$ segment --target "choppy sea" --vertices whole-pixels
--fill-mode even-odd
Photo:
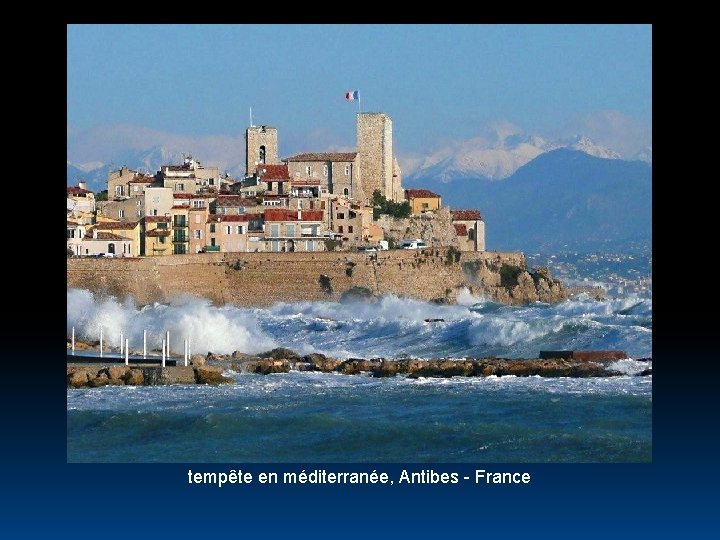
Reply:
[[[648,291],[615,294],[602,302],[583,296],[556,305],[502,306],[463,292],[457,305],[443,306],[388,295],[374,303],[280,303],[267,308],[216,307],[204,300],[187,297],[168,305],[135,306],[129,299],[97,299],[89,291],[73,289],[67,291],[68,335],[74,325],[78,339],[98,339],[101,325],[106,343],[119,343],[121,331],[134,348],[141,348],[145,329],[149,347],[156,347],[169,329],[173,350],[183,351],[183,340],[189,337],[193,353],[262,352],[282,345],[303,354],[317,351],[333,357],[386,357],[452,358],[494,356],[529,359],[545,349],[623,349],[632,357],[613,366],[626,376],[590,379],[518,377],[430,379],[387,378],[300,372],[266,375],[226,372],[236,383],[222,386],[109,387],[67,390],[67,462],[485,462],[650,462],[652,451],[652,378],[635,375],[652,364],[637,359],[652,357],[652,294]],[[444,319],[428,324],[424,319]]]

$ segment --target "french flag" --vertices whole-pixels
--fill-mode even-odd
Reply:
[[[356,90],[352,91],[347,91],[345,95],[345,99],[349,101],[352,100],[359,100],[359,90]]]

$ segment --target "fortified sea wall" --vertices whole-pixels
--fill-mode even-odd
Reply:
[[[88,289],[96,293],[120,297],[131,296],[139,306],[155,302],[166,303],[181,295],[188,294],[209,298],[215,305],[264,306],[277,302],[339,300],[344,294],[373,295],[393,294],[429,301],[455,303],[458,294],[464,287],[474,294],[506,304],[520,304],[534,301],[557,302],[567,298],[567,291],[545,270],[531,273],[527,271],[524,255],[519,252],[460,252],[453,248],[430,248],[421,250],[392,250],[373,253],[348,252],[268,253],[209,253],[140,258],[96,259],[68,259],[67,264],[67,287]]]

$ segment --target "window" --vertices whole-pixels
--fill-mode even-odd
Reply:
[[[159,237],[158,238],[159,243],[164,244],[165,242],[165,237],[161,237],[163,236]]]
[[[259,162],[263,164],[267,163],[266,162],[266,147],[262,144],[259,148]]]
[[[339,226],[338,228],[338,232],[342,234],[344,232],[343,227],[344,226]]]
[[[160,222],[158,223],[157,224],[157,229],[167,229],[168,227],[168,223],[166,222]]]
[[[193,231],[193,237],[196,239],[202,239],[202,231],[199,229]]]
[[[216,241],[215,237],[211,237],[211,244],[209,245],[213,246],[216,246]]]
[[[270,236],[273,237],[278,237],[279,235],[279,225],[277,224],[272,224],[271,227],[271,231]]]
[[[67,229],[67,239],[75,238],[75,231],[71,229]]]
[[[201,223],[201,219],[200,215],[195,215],[195,223],[197,224]]]
[[[428,210],[429,208],[429,204],[427,203],[422,203],[422,209],[424,210]]]
[[[348,233],[353,233],[353,226],[348,226]]]
[[[152,214],[153,216],[157,216],[158,214],[158,213],[157,209],[153,209]]]
[[[314,241],[310,240],[309,240],[307,241],[306,242],[306,250],[309,251],[314,251]]]
[[[204,206],[204,201],[202,200],[194,200],[193,203],[193,208],[203,208]]]
[[[138,218],[142,217],[142,210],[138,209],[136,213]]]
[[[176,184],[176,191],[184,191],[184,185],[183,183],[180,183]]]
[[[115,254],[115,244],[113,243],[109,243],[108,246],[108,253]]]
[[[349,190],[348,188],[344,188],[343,193],[346,196],[350,195],[349,194]]]
[[[137,199],[136,204],[136,206],[140,207],[142,205],[142,201],[141,199]]]
[[[288,237],[294,237],[295,235],[295,225],[293,224],[288,224],[286,228]]]
[[[345,174],[347,177],[350,173],[350,165],[345,165]]]
[[[118,217],[122,219],[123,218],[125,217],[125,213],[123,209],[120,209],[118,212]]]
[[[215,225],[216,224],[212,223],[210,225],[210,233],[214,233],[216,232]],[[214,245],[213,243],[212,245]]]
[[[305,168],[307,177],[312,175],[312,167],[310,166],[306,166]]]
[[[123,194],[123,187],[121,186],[116,186],[115,191],[116,189],[116,195],[118,196],[122,196]]]
[[[337,214],[336,212],[336,218],[339,219],[343,219],[345,218],[344,213],[342,213],[338,212]]]
[[[473,228],[469,228],[467,234],[469,240],[474,240],[475,238],[475,231]]]
[[[326,165],[328,164],[324,165],[324,170],[323,168],[324,173],[324,176],[327,177],[328,175],[328,165]]]
[[[237,234],[243,234],[245,233],[244,228],[244,226],[240,225],[239,224],[236,228]]]
[[[232,230],[232,226],[228,225],[226,225],[225,228],[225,234],[231,234]]]

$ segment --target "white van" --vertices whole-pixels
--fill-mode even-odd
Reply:
[[[400,245],[398,249],[422,249],[427,247],[422,239],[415,239],[413,240],[403,240]]]

